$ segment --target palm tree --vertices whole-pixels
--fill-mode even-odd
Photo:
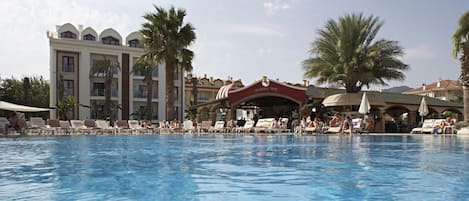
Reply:
[[[152,106],[153,78],[153,74],[152,72],[158,67],[152,62],[154,61],[145,56],[147,55],[142,55],[137,61],[133,68],[133,72],[137,72],[141,71],[144,72],[144,81],[146,84],[147,95],[146,96],[146,106],[145,115],[146,119],[151,120],[152,118],[153,110]]]
[[[361,90],[363,86],[369,87],[370,84],[375,84],[386,85],[386,80],[403,80],[406,76],[401,72],[409,67],[396,57],[403,55],[403,51],[396,41],[391,41],[383,39],[375,40],[377,34],[383,24],[378,17],[371,16],[366,18],[361,14],[352,14],[340,17],[338,21],[329,20],[324,29],[318,31],[319,37],[312,44],[310,52],[315,56],[306,60],[303,62],[304,76],[307,78],[318,78],[318,84],[328,83],[329,84],[337,84],[345,88],[347,92],[357,92]]]
[[[141,32],[144,36],[142,41],[146,52],[146,56],[159,63],[165,62],[166,78],[166,117],[170,120],[174,119],[174,79],[173,75],[176,69],[184,70],[188,72],[192,71],[192,66],[193,52],[186,48],[189,46],[195,41],[196,37],[193,26],[188,23],[184,24],[184,16],[186,16],[186,11],[183,9],[176,9],[172,6],[169,10],[154,5],[156,12],[154,13],[148,13],[144,15],[145,22],[142,26]]]
[[[120,70],[120,66],[118,62],[108,57],[110,56],[103,56],[103,60],[93,60],[93,62],[92,66],[90,70],[90,78],[97,77],[103,77],[104,79],[104,94],[105,98],[104,105],[104,116],[108,118],[111,114],[111,89],[113,77],[113,73],[117,70]]]
[[[469,11],[462,15],[459,21],[459,25],[457,29],[453,35],[453,57],[456,59],[460,53],[461,57],[460,58],[461,64],[461,74],[459,78],[461,81],[463,89],[464,109],[464,119],[465,121],[469,120],[469,42]]]

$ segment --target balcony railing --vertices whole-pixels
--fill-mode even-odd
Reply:
[[[93,89],[90,94],[92,95],[90,96],[104,96],[105,92],[104,91],[106,90],[102,89]],[[116,89],[111,89],[111,97],[117,97],[118,95],[118,90]]]

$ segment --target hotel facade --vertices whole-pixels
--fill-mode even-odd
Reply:
[[[105,29],[100,34],[90,27],[84,28],[80,25],[76,27],[69,23],[55,27],[57,31],[47,31],[50,48],[50,108],[56,108],[58,101],[65,97],[71,96],[76,104],[68,115],[70,119],[104,119],[103,113],[104,97],[104,78],[98,74],[90,75],[90,70],[95,62],[99,60],[109,59],[118,67],[113,73],[111,92],[112,110],[116,119],[141,119],[146,106],[147,95],[146,84],[143,72],[133,70],[133,66],[144,51],[140,42],[143,36],[138,32],[132,32],[124,38],[118,32],[111,28]],[[166,120],[166,76],[164,62],[153,71],[152,110],[153,108],[152,121]],[[181,121],[184,116],[184,72],[178,69],[174,72],[175,108],[175,117]],[[52,110],[51,119],[58,119],[57,110]]]

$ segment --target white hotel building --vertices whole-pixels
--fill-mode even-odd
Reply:
[[[91,26],[84,29],[81,25],[77,27],[68,23],[57,27],[55,31],[48,31],[47,35],[50,43],[50,107],[55,108],[60,97],[73,96],[75,103],[79,102],[69,114],[70,119],[103,119],[104,81],[103,77],[90,76],[90,69],[94,61],[107,57],[119,63],[120,70],[116,71],[112,84],[112,94],[111,99],[113,103],[115,112],[115,119],[133,119],[138,118],[139,111],[143,110],[146,105],[146,85],[143,72],[133,72],[132,68],[138,57],[142,55],[144,51],[139,41],[143,36],[138,32],[133,32],[123,39],[119,33],[111,28],[103,30],[99,35]],[[166,120],[165,81],[165,69],[163,63],[153,73],[153,95],[152,102],[153,111],[152,120]],[[184,72],[177,70],[174,75],[175,91],[175,106],[176,116],[179,120],[183,120],[184,110]],[[58,118],[57,111],[51,111],[51,119]]]

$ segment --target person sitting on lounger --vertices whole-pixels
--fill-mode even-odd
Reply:
[[[347,116],[345,120],[343,121],[340,131],[341,135],[342,133],[343,135],[344,131],[348,129],[349,134],[352,135],[353,126],[351,117],[349,116]]]
[[[317,116],[316,118],[315,116],[314,120],[309,123],[308,127],[311,128],[317,132],[320,132],[321,134],[323,125],[322,123]]]
[[[340,127],[343,121],[341,116],[340,113],[336,113],[333,118],[329,121],[329,127]]]
[[[447,119],[442,121],[440,124],[439,126],[438,124],[438,132],[444,133],[446,128],[446,127],[451,128],[452,125],[453,127],[454,123],[453,118],[452,120],[449,116]]]

